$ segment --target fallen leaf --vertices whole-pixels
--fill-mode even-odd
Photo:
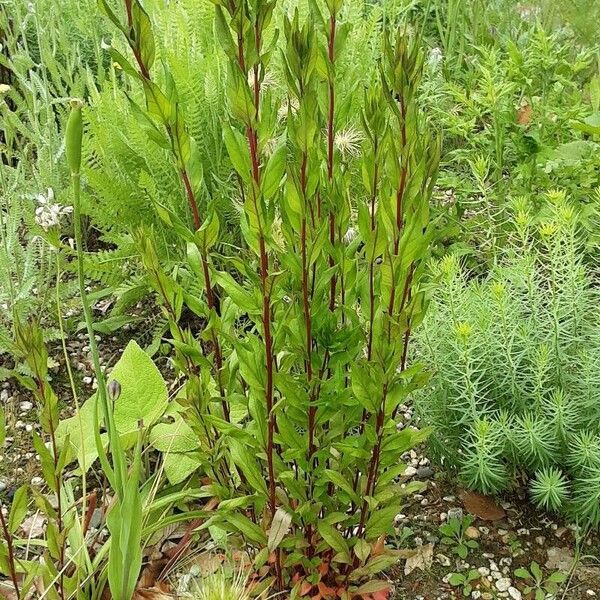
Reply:
[[[35,513],[35,514],[29,517],[22,522],[21,528],[27,538],[36,538],[40,537],[44,534],[46,521],[45,517],[39,513]]]
[[[14,588],[11,582],[4,581],[0,583],[0,599],[7,600],[18,600],[18,597]]]
[[[158,584],[150,588],[136,590],[132,599],[133,600],[175,600],[175,596],[164,589],[164,584]]]
[[[548,559],[545,565],[549,570],[558,570],[564,572],[569,572],[572,566],[574,559],[572,552],[568,547],[552,547],[547,550]]]
[[[335,597],[337,594],[337,590],[328,586],[323,582],[322,581],[317,584],[317,585],[320,595],[325,598]]]
[[[532,106],[528,104],[525,104],[519,108],[517,112],[517,123],[524,126],[529,125],[532,119],[532,115],[533,111]]]
[[[301,585],[300,592],[300,596],[305,596],[310,593],[313,587],[313,586],[310,582],[304,581]]]
[[[478,517],[483,520],[494,521],[500,520],[506,516],[505,510],[495,502],[494,498],[472,491],[463,491],[461,496],[465,509],[471,514]]]
[[[381,535],[373,545],[371,555],[374,556],[378,556],[385,553],[386,548],[385,547],[385,535]]]
[[[193,562],[199,569],[199,573],[201,577],[207,577],[213,574],[219,570],[224,562],[225,556],[222,554],[217,554],[210,552],[203,552],[194,559]]]
[[[407,558],[404,571],[405,575],[409,575],[413,570],[417,569],[424,571],[431,567],[433,559],[433,543],[420,546],[417,546],[413,555]]]

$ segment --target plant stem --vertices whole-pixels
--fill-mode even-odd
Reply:
[[[334,146],[334,141],[335,93],[334,68],[330,74],[328,84],[328,107],[327,130],[327,173],[330,186],[329,187],[333,197]],[[331,67],[334,66],[335,56],[336,16],[333,12],[330,16],[328,43],[328,57]],[[332,206],[329,213],[329,239],[332,249],[335,247],[335,235],[336,231],[335,220],[335,214]],[[336,302],[336,294],[337,278],[335,274],[332,274],[330,285],[330,299],[329,308],[333,312]],[[329,261],[330,268],[334,266],[334,257],[330,254]]]
[[[82,529],[83,535],[85,535],[87,506],[87,473],[85,457],[85,440],[82,417],[80,411],[80,406],[67,348],[61,307],[60,286],[61,275],[60,266],[60,256],[57,251],[56,258],[56,265],[57,269],[56,280],[56,290],[57,320],[59,327],[62,349],[72,394],[76,410],[80,432],[81,458],[82,482]]]
[[[15,556],[12,536],[9,531],[1,506],[0,507],[0,522],[7,545],[8,556],[7,556],[10,574],[17,600],[21,599],[15,563]]]
[[[210,333],[215,355],[215,371],[225,420],[229,422],[230,418],[229,408],[226,400],[221,371],[223,364],[221,347],[215,331]],[[194,230],[200,229],[202,222],[198,206],[198,202],[189,177],[186,166],[181,166],[179,172],[193,219]],[[216,307],[213,289],[211,282],[208,258],[206,251],[201,248],[201,257],[205,288],[205,293],[209,311]],[[141,75],[146,81],[151,81],[151,76],[149,68],[144,62],[135,40],[129,38],[128,42],[136,60]],[[125,0],[128,24],[131,30],[133,24],[131,0]],[[166,128],[171,144],[171,148],[175,148],[177,137],[171,126],[167,124]],[[152,88],[148,89],[152,94]]]

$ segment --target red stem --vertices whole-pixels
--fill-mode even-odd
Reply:
[[[2,507],[0,507],[0,522],[7,545],[8,561],[10,576],[14,587],[17,600],[21,598],[18,582],[14,557],[15,557],[12,536],[9,531],[2,511]]]
[[[335,105],[335,89],[333,75],[329,80],[329,98],[327,132],[328,140],[327,169],[329,182],[331,183],[333,179],[334,159],[334,127]],[[328,56],[330,64],[333,66],[335,59],[335,51],[336,19],[335,14],[331,14],[328,43]],[[337,278],[334,273],[331,278],[330,287],[330,301],[329,308],[333,312],[336,302],[336,296]],[[332,207],[329,213],[329,237],[332,248],[335,246],[335,215]],[[334,266],[334,258],[330,255],[329,260],[330,268]]]
[[[259,241],[260,275],[263,299],[262,316],[263,335],[265,350],[267,380],[265,393],[266,407],[268,415],[267,441],[268,501],[272,519],[276,511],[276,505],[274,461],[274,435],[276,427],[275,415],[273,411],[274,401],[274,388],[273,381],[274,367],[273,344],[271,329],[271,312],[270,293],[268,289],[269,261],[263,228],[259,217]],[[257,215],[259,215],[257,194],[260,188],[260,166],[258,152],[258,132],[248,125],[245,130],[249,146],[252,168],[252,176],[254,183],[252,187],[252,196]],[[258,68],[257,64],[253,69],[254,86],[255,117],[258,122],[260,103],[260,86]],[[243,44],[243,32],[238,30],[238,64],[243,74],[247,74],[245,63]],[[278,548],[275,562],[277,585],[279,589],[283,588],[281,561],[281,555]],[[254,27],[256,55],[260,56],[261,36],[257,20]]]

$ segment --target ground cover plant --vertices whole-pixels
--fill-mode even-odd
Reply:
[[[597,41],[587,25],[596,9],[583,3],[426,1],[284,0],[90,0],[3,1],[0,5],[0,448],[0,597],[22,599],[310,598],[587,598],[600,592],[600,571],[594,561],[600,516],[596,322],[600,80]]]

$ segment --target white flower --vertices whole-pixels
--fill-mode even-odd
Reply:
[[[360,146],[363,139],[362,135],[358,130],[351,126],[349,126],[343,130],[336,132],[334,138],[334,145],[344,157],[348,156],[357,157],[360,151]]]
[[[69,214],[73,211],[73,208],[69,206],[62,206],[54,202],[54,193],[52,188],[48,188],[46,195],[38,194],[36,198],[38,205],[35,211],[35,219],[37,224],[47,231],[51,228],[59,225],[61,216]]]
[[[11,88],[11,86],[7,84],[0,84],[0,96],[9,92]]]

